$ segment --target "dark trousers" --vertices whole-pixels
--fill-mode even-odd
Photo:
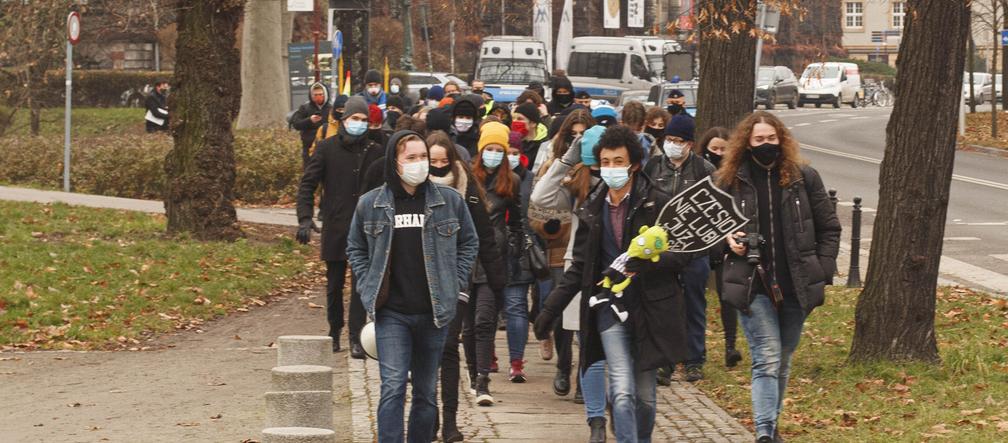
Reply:
[[[329,334],[334,340],[339,340],[340,332],[344,325],[344,314],[343,291],[346,277],[347,261],[341,260],[339,261],[326,261],[327,269],[327,286],[326,290],[327,312],[327,318],[329,326]],[[359,296],[356,292],[355,281],[351,278],[351,293],[349,319],[349,338],[352,343],[359,340],[359,334],[366,321],[366,314]]]
[[[715,285],[720,305],[720,315],[724,330],[725,343],[727,348],[735,348],[737,334],[738,312],[734,307],[724,302],[721,297],[723,284],[722,280],[723,272],[723,263],[715,266],[714,270],[715,278]]]
[[[461,316],[461,324],[463,348],[467,365],[467,369],[471,380],[475,380],[476,376],[476,341],[474,324],[475,322],[476,300],[477,296],[476,285],[473,285],[470,291],[470,298],[463,311],[457,311],[456,317]]]
[[[553,328],[553,337],[557,361],[556,366],[559,371],[566,375],[570,375],[572,364],[572,357],[573,339],[574,331],[564,329],[562,325],[562,314],[555,321]],[[539,285],[541,304],[543,304],[555,285],[562,280],[564,271],[563,267],[550,267],[551,279],[540,281]]]
[[[494,354],[494,345],[497,328],[498,313],[500,308],[503,304],[503,300],[500,294],[495,294],[487,284],[478,284],[476,288],[476,306],[473,327],[475,334],[475,351],[478,374],[489,374]]]
[[[443,414],[446,425],[455,423],[455,419],[458,408],[460,375],[460,368],[459,339],[462,328],[463,320],[467,315],[469,308],[468,304],[460,302],[457,307],[456,315],[449,326],[448,333],[445,343],[440,371],[441,381],[441,395]]]
[[[706,325],[706,298],[705,291],[710,269],[708,256],[705,255],[694,259],[682,270],[680,275],[685,299],[687,327],[687,342],[688,358],[685,365],[703,365],[706,357],[705,339]]]

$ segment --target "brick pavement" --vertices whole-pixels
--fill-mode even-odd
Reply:
[[[528,383],[514,384],[507,381],[506,364],[502,358],[501,373],[491,375],[490,391],[497,403],[491,407],[479,407],[470,392],[464,364],[460,390],[459,427],[468,442],[582,442],[587,440],[588,432],[583,405],[573,403],[573,392],[565,397],[558,397],[552,391],[552,379],[555,372],[555,360],[543,361],[538,355],[538,342],[531,337],[526,350],[526,371]],[[654,442],[751,442],[754,438],[751,433],[690,383],[673,381],[670,387],[658,387],[656,427],[653,436]],[[377,362],[350,359],[347,354],[353,426],[352,438],[348,434],[343,441],[370,442],[375,440],[375,417],[379,395],[380,381]],[[496,349],[497,356],[506,356],[508,352],[504,332],[498,331]],[[616,441],[610,433],[608,441]]]

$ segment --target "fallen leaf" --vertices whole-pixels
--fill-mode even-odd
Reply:
[[[968,416],[980,414],[984,412],[984,408],[978,408],[980,409],[968,410],[961,410],[960,413],[961,415]]]
[[[309,308],[323,308],[324,306],[316,304],[312,302],[309,302],[308,305]]]
[[[199,426],[199,423],[197,422],[181,422],[177,423],[177,426],[188,427],[192,427]]]
[[[222,417],[222,413],[219,413],[215,415],[210,417],[210,419],[215,420],[221,419]]]

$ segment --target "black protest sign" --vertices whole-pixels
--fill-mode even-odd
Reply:
[[[709,176],[676,195],[662,210],[655,223],[667,231],[671,250],[675,252],[697,252],[706,250],[747,223],[748,221],[737,207],[732,197],[715,186]]]

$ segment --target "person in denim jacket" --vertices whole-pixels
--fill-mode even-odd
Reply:
[[[350,228],[347,253],[364,307],[369,317],[374,319],[381,380],[381,393],[377,414],[379,442],[403,442],[403,421],[407,374],[411,373],[413,395],[408,428],[409,442],[431,442],[436,419],[436,388],[438,369],[449,325],[454,317],[461,290],[467,282],[478,250],[478,240],[470,214],[462,196],[452,188],[434,184],[428,180],[428,146],[416,132],[400,131],[391,137],[386,148],[385,184],[365,194],[358,202]]]

